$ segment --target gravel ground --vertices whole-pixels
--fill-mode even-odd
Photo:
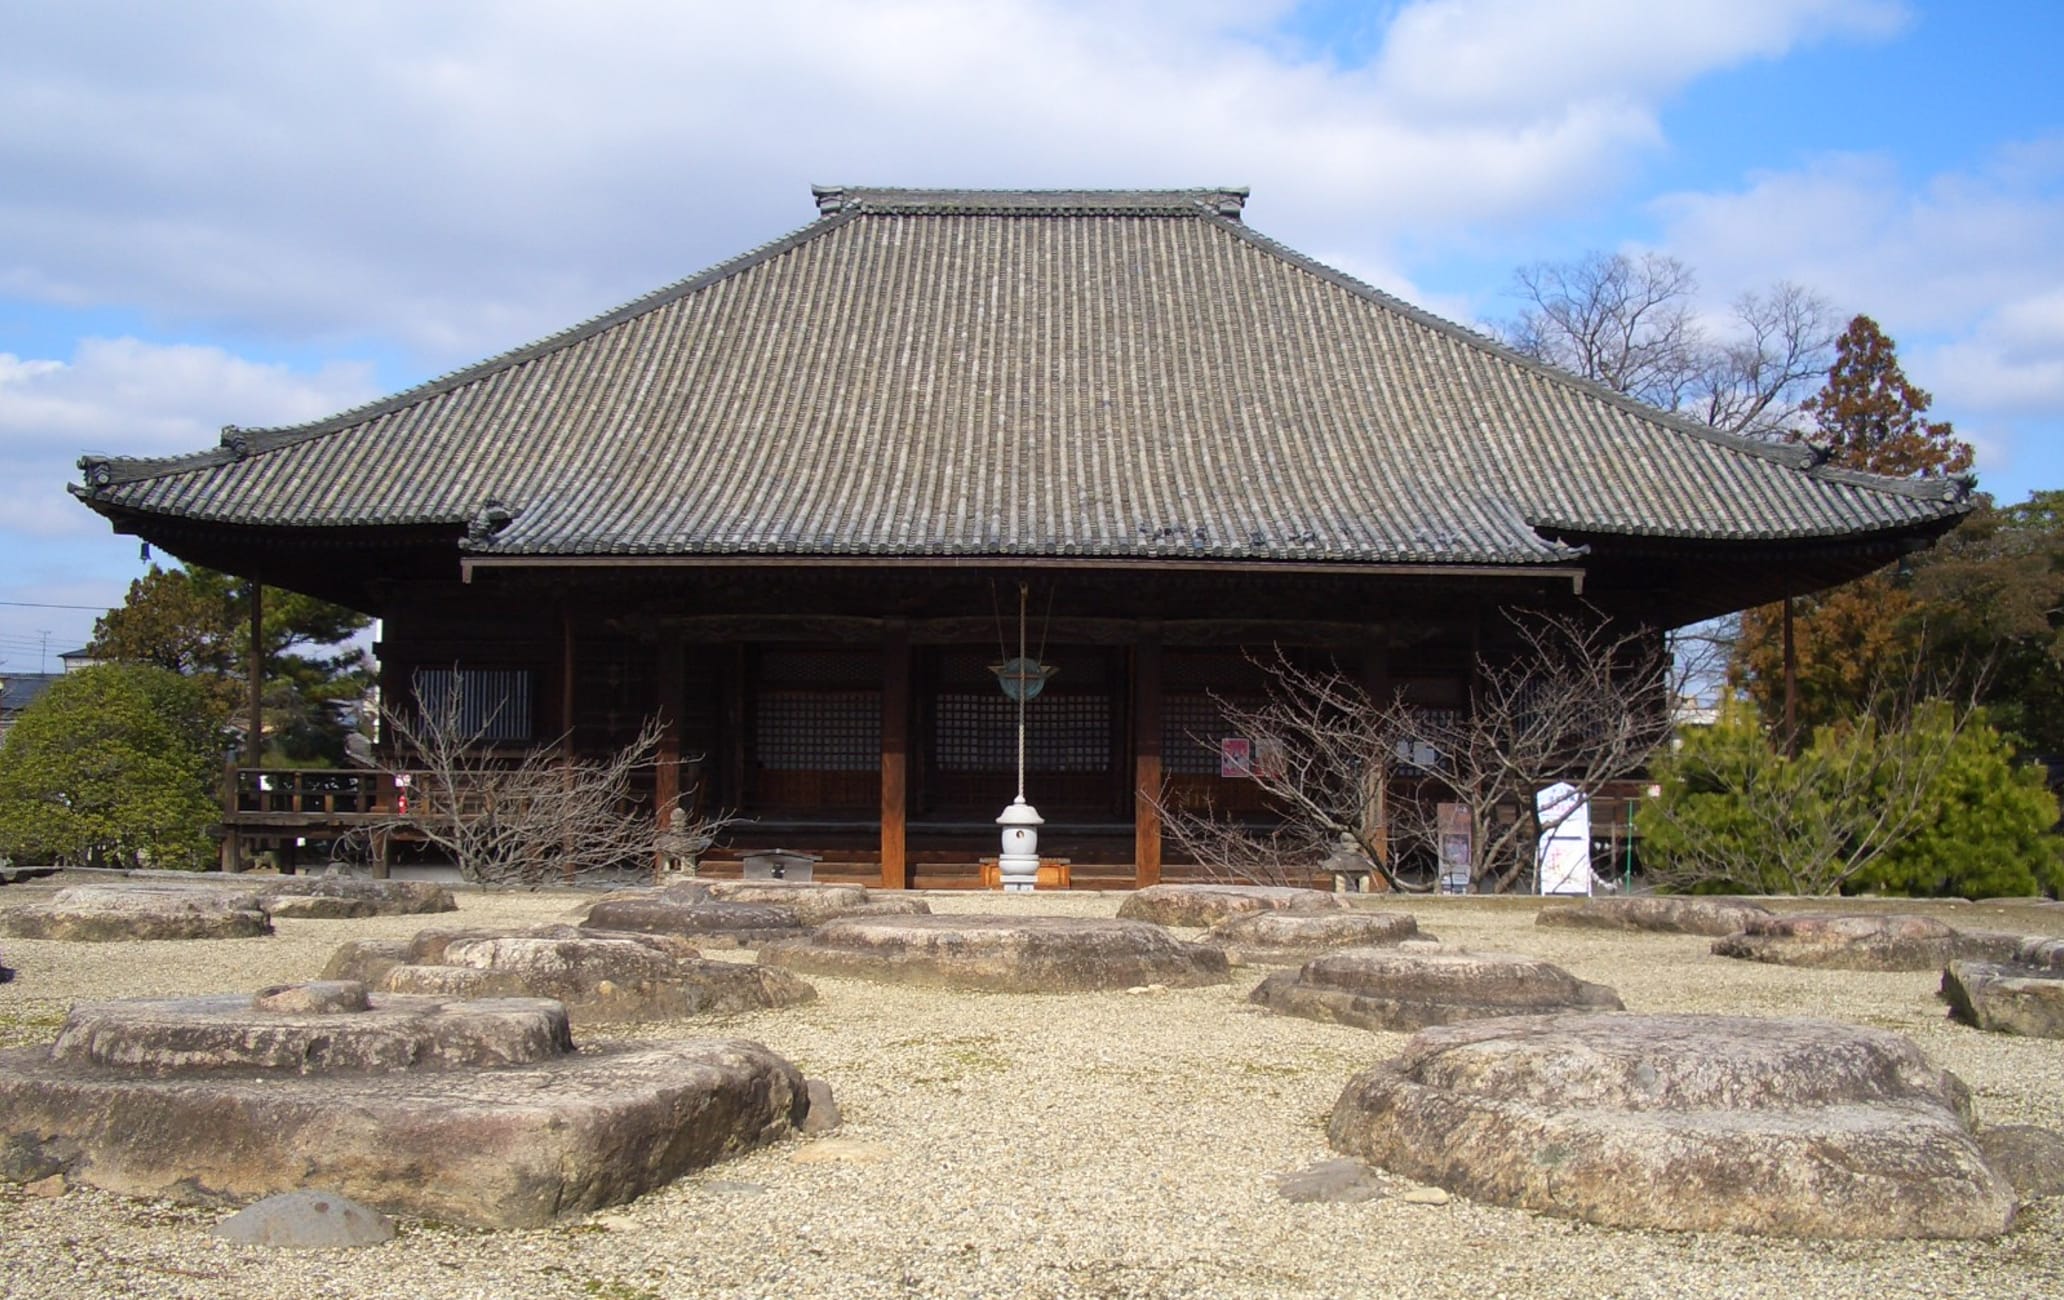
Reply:
[[[1272,1016],[1244,1002],[1259,969],[1212,989],[1054,997],[940,993],[813,976],[821,1000],[801,1008],[638,1029],[640,1037],[739,1034],[761,1040],[835,1087],[847,1121],[836,1136],[764,1149],[622,1206],[541,1230],[493,1233],[405,1219],[394,1242],[363,1250],[301,1253],[230,1245],[207,1233],[227,1210],[121,1198],[79,1187],[49,1199],[0,1183],[0,1292],[10,1296],[373,1297],[1010,1296],[1853,1296],[2064,1296],[2064,1197],[2027,1205],[2013,1233],[1992,1242],[1809,1243],[1738,1236],[1617,1231],[1464,1202],[1295,1205],[1277,1196],[1273,1177],[1328,1158],[1324,1119],[1349,1074],[1396,1052],[1404,1037]],[[1631,1010],[1825,1016],[1901,1031],[1972,1086],[1983,1121],[2064,1127],[2064,1056],[2057,1044],[1978,1033],[1945,1020],[1932,975],[1797,971],[1711,957],[1705,939],[1536,928],[1532,900],[1424,899],[1398,904],[1447,941],[1538,955],[1617,989]],[[0,1046],[46,1042],[73,1000],[245,990],[313,976],[343,937],[407,935],[428,924],[526,925],[561,918],[577,900],[561,895],[464,893],[458,917],[282,922],[271,939],[84,945],[5,940],[18,979],[0,987]],[[933,895],[934,910],[1109,916],[1123,895]],[[2064,934],[2064,908],[1963,906],[1941,912],[1956,925]],[[0,891],[0,908],[47,896],[46,885]]]

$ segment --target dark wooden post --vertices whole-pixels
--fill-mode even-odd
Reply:
[[[377,721],[379,754],[393,765],[400,752],[388,722],[388,716],[403,708],[402,676],[395,650],[384,637],[373,646],[378,664],[378,686],[380,715]],[[369,813],[392,811],[395,792],[392,777],[386,769],[366,779],[371,782],[354,811]],[[391,835],[386,829],[373,831],[371,839],[372,873],[375,879],[389,879],[391,874]]]
[[[679,801],[681,786],[683,692],[685,683],[685,652],[682,634],[676,629],[662,632],[658,648],[656,670],[658,675],[657,706],[662,730],[656,757],[655,786],[655,815],[660,829],[666,828],[668,815]]]
[[[1386,870],[1390,863],[1390,852],[1387,799],[1391,770],[1387,761],[1375,765],[1372,775],[1374,788],[1370,793],[1370,806],[1367,811],[1374,842],[1366,846],[1373,850],[1377,864]],[[1388,647],[1380,644],[1367,648],[1363,664],[1363,684],[1372,704],[1379,709],[1388,708],[1394,701],[1396,689],[1391,673]],[[1387,881],[1379,875],[1370,880],[1370,888],[1387,887]]]
[[[226,873],[240,872],[242,868],[241,853],[242,844],[237,817],[239,812],[240,796],[238,768],[234,757],[224,762],[220,795],[224,816],[220,846],[219,869]]]
[[[724,709],[724,751],[722,757],[723,801],[733,808],[743,810],[747,803],[746,729],[749,650],[744,642],[733,646],[725,682]]]
[[[559,674],[559,697],[558,704],[562,757],[569,762],[572,750],[575,702],[575,640],[573,616],[569,610],[561,610],[562,638]]]
[[[560,704],[562,727],[560,754],[563,788],[570,790],[572,786],[574,749],[575,647],[574,621],[570,611],[562,608],[562,637],[560,675]],[[574,882],[575,874],[571,842],[562,845],[562,880],[569,885]]]
[[[1162,835],[1158,803],[1162,786],[1162,650],[1157,626],[1143,623],[1139,628],[1133,652],[1133,714],[1135,857],[1135,886],[1142,889],[1159,883],[1161,877]]]
[[[885,889],[908,888],[906,833],[908,800],[909,704],[910,654],[908,624],[899,618],[885,621],[882,650],[880,793],[880,884]]]
[[[1797,672],[1794,625],[1794,603],[1788,592],[1782,604],[1782,645],[1784,700],[1784,748],[1787,754],[1796,757],[1798,752],[1797,691]]]
[[[263,750],[262,719],[262,698],[264,667],[262,628],[262,584],[252,579],[248,586],[250,595],[249,610],[248,693],[248,732],[246,744],[246,764],[254,768],[261,765]]]

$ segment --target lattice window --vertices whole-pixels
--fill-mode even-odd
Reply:
[[[1162,769],[1167,775],[1218,776],[1221,770],[1220,740],[1240,734],[1225,718],[1218,703],[1211,696],[1199,694],[1171,694],[1164,697],[1162,703]]]
[[[861,771],[878,769],[881,751],[881,700],[879,691],[774,691],[762,691],[755,702],[755,757],[761,767],[774,770],[803,771]]]
[[[494,742],[527,741],[533,738],[532,675],[528,670],[418,668],[411,679],[418,708],[425,717],[442,720],[454,708],[454,721],[460,734]]]
[[[1105,773],[1111,768],[1112,726],[1110,701],[1101,695],[1043,694],[1026,707],[1026,768],[1032,772]],[[934,752],[939,769],[948,772],[1007,772],[1016,769],[1017,706],[999,692],[994,694],[941,694],[936,701]]]

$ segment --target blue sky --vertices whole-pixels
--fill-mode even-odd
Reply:
[[[263,426],[318,417],[550,332],[811,220],[810,182],[1023,187],[1249,184],[1255,228],[1448,316],[1478,324],[1512,315],[1512,269],[1596,249],[1661,250],[1693,266],[1715,320],[1737,296],[1787,279],[1879,321],[1899,342],[1908,373],[1978,448],[1981,486],[2006,501],[2064,483],[2064,99],[2052,66],[2064,47],[2064,5],[2038,0],[1416,0],[1406,3],[1238,3],[1233,0],[803,2],[359,0],[345,7],[245,0],[148,7],[97,0],[0,2],[0,673],[30,669],[88,636],[94,615],[144,569],[137,548],[63,493],[81,451],[160,456],[211,446],[221,425]]]

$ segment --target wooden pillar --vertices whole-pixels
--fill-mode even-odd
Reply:
[[[1365,811],[1366,823],[1371,829],[1368,848],[1372,849],[1378,866],[1387,870],[1390,864],[1390,848],[1388,818],[1388,787],[1391,770],[1388,761],[1374,765],[1370,805]],[[1396,687],[1391,674],[1388,646],[1379,644],[1368,647],[1363,662],[1363,684],[1372,704],[1379,709],[1387,709],[1396,699]],[[1387,880],[1379,876],[1371,879],[1371,888],[1381,884],[1387,889]]]
[[[1156,625],[1141,624],[1134,647],[1132,680],[1133,714],[1135,858],[1135,886],[1142,889],[1159,883],[1161,877],[1162,833],[1158,802],[1162,789],[1162,649]]]
[[[222,776],[220,796],[224,815],[220,845],[219,869],[227,874],[242,871],[242,842],[237,819],[240,801],[240,790],[237,764],[235,758],[225,760]]]
[[[246,764],[254,768],[261,765],[263,750],[262,715],[262,697],[264,674],[262,623],[262,584],[250,579],[249,584],[249,637],[247,671],[248,699],[248,731],[246,743]]]
[[[880,884],[884,889],[905,889],[909,883],[906,844],[910,695],[910,648],[907,622],[893,618],[885,622],[882,649],[880,792]]]
[[[1783,746],[1787,754],[1796,757],[1798,752],[1797,687],[1797,671],[1793,599],[1788,593],[1782,604],[1782,634],[1784,733]]]
[[[575,701],[575,640],[573,616],[570,611],[561,609],[562,639],[559,678],[559,727],[561,738],[562,760],[570,760],[572,751]]]
[[[560,756],[563,788],[571,790],[573,780],[574,738],[575,632],[571,611],[561,608],[562,634],[560,673],[560,706],[562,725]],[[562,881],[570,886],[574,882],[576,874],[572,857],[572,846],[569,842],[562,844]]]
[[[747,644],[739,643],[732,648],[731,661],[725,676],[723,753],[722,757],[723,803],[744,812],[747,801],[746,780],[746,730],[749,657]]]
[[[658,677],[656,700],[662,730],[656,759],[655,782],[655,815],[660,829],[665,829],[669,815],[679,801],[681,788],[683,692],[685,683],[685,654],[682,634],[677,630],[662,631],[657,654],[656,670]]]

